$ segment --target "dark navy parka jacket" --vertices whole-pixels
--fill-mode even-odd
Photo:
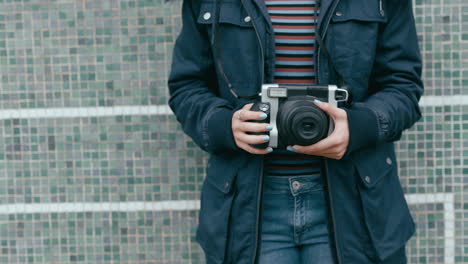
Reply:
[[[322,0],[318,30],[331,57],[326,56],[322,47],[317,47],[316,74],[320,84],[336,84],[336,76],[331,66],[330,59],[353,95],[353,104],[343,108],[348,114],[350,140],[346,155],[340,160],[324,159],[331,240],[335,246],[335,258],[341,264],[384,263],[402,249],[414,231],[414,225],[399,181],[393,142],[399,139],[403,130],[413,125],[420,117],[418,101],[424,89],[421,80],[421,61],[411,4],[411,0]],[[234,97],[215,62],[211,41],[215,9],[214,0],[185,0],[182,8],[183,26],[174,48],[172,69],[169,79],[170,98],[169,103],[184,131],[204,150],[210,154],[205,181],[202,188],[197,240],[205,251],[207,263],[227,263],[254,264],[258,255],[259,245],[263,156],[249,154],[236,146],[231,129],[232,114],[248,102]],[[272,83],[275,63],[273,29],[263,0],[223,0],[220,7],[218,42],[222,66],[227,79],[239,94],[248,95],[258,93],[262,83]]]

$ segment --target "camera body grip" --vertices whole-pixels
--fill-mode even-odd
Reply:
[[[250,110],[251,111],[257,111],[265,113],[267,116],[267,118],[263,120],[250,120],[249,122],[270,124],[270,107],[269,103],[255,102],[252,106]],[[266,142],[264,143],[258,144],[254,144],[250,145],[252,146],[259,149],[263,149],[268,147],[269,143],[270,142]],[[271,133],[267,132],[251,132],[247,134],[256,135],[268,135]]]

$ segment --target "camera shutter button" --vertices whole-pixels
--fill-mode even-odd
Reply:
[[[260,110],[264,112],[268,111],[270,107],[269,106],[268,104],[262,103],[259,108]]]

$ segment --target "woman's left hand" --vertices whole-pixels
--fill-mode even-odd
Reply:
[[[308,146],[302,146],[296,145],[292,146],[288,146],[288,150],[300,153],[317,156],[321,156],[337,160],[341,159],[344,155],[347,149],[349,142],[349,130],[347,116],[347,112],[330,104],[318,101],[313,102],[321,109],[329,115],[334,121],[334,130],[329,136],[318,142],[312,145]]]

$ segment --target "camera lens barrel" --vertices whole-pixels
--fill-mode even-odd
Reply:
[[[310,100],[308,100],[303,97],[299,97],[297,98],[291,97],[280,106],[277,120],[277,124],[280,137],[281,145],[285,146],[297,144],[298,145],[311,145],[319,141],[328,135],[329,125],[329,117]]]

